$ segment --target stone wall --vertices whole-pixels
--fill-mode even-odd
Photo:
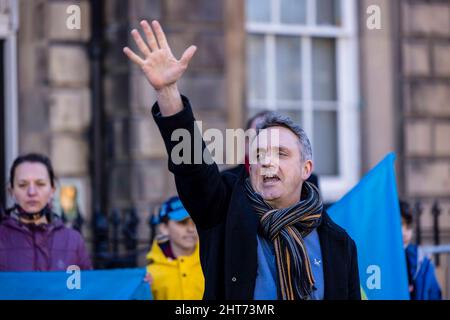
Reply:
[[[411,202],[422,201],[423,213],[420,219],[424,231],[422,237],[424,243],[433,244],[433,221],[432,208],[436,200],[441,209],[441,213],[438,219],[441,232],[441,243],[450,243],[450,1],[436,0],[432,1],[402,0],[401,5],[400,37],[401,55],[401,91],[404,148],[403,161],[403,196]],[[449,261],[448,254],[442,256],[440,265],[437,269],[437,274],[443,290],[443,295],[448,299],[450,295],[450,279],[448,275]]]
[[[32,1],[21,0],[20,5],[20,26],[18,36],[19,68],[19,91],[20,153],[39,152],[48,155],[52,160],[56,174],[62,183],[68,179],[75,182],[79,188],[81,212],[87,220],[90,215],[90,182],[88,166],[89,155],[87,133],[91,120],[90,79],[87,43],[90,37],[90,14],[88,1]],[[69,15],[66,10],[71,5],[78,5],[80,9],[81,29],[70,29],[65,25]]]
[[[403,107],[402,111],[403,119],[404,159],[404,195],[412,201],[423,199],[425,214],[421,222],[429,229],[432,223],[430,209],[434,201],[438,199],[442,210],[439,223],[448,231],[450,227],[450,1],[429,1],[403,0],[401,6],[402,19],[401,24],[402,92]],[[446,234],[447,242],[450,241],[450,235]]]
[[[395,49],[395,43],[392,35],[395,28],[395,21],[390,20],[393,0],[363,0],[358,2],[359,8],[358,12],[359,26],[359,61],[361,100],[361,164],[362,174],[366,173],[385,157],[388,152],[399,151],[396,139],[396,126],[395,85],[394,70],[396,63],[393,53]],[[381,29],[367,29],[367,8],[372,5],[380,7]]]
[[[137,208],[140,220],[139,238],[142,246],[148,245],[149,231],[147,223],[149,216],[163,201],[176,193],[173,177],[168,171],[166,154],[162,140],[150,113],[151,106],[156,100],[155,94],[140,71],[128,61],[121,49],[127,45],[133,47],[130,32],[143,19],[157,19],[161,21],[176,58],[180,57],[184,49],[194,43],[199,49],[179,86],[181,92],[190,98],[197,118],[204,121],[204,129],[212,127],[223,130],[227,127],[238,127],[242,125],[244,112],[244,56],[245,38],[243,4],[238,5],[232,0],[198,0],[190,1],[168,0],[108,0],[104,2],[104,52],[103,71],[104,115],[103,119],[105,160],[103,168],[106,177],[107,213],[115,209]],[[85,234],[90,242],[91,195],[89,165],[92,154],[89,132],[93,114],[91,98],[89,43],[91,35],[90,24],[90,6],[88,0],[39,0],[33,1],[21,0],[20,5],[19,56],[20,152],[41,152],[50,156],[61,181],[76,181],[83,194],[80,205],[85,219]],[[67,28],[67,7],[75,4],[81,7],[81,30],[71,30]]]
[[[139,21],[157,19],[161,22],[174,53],[178,59],[189,45],[194,44],[199,48],[179,85],[180,92],[189,97],[198,120],[204,121],[204,127],[214,127],[224,130],[228,122],[227,95],[227,74],[225,54],[226,30],[224,22],[225,0],[198,0],[192,1],[162,0],[147,0],[115,1],[106,1],[106,21],[107,55],[105,61],[105,104],[110,152],[107,166],[110,177],[108,196],[110,209],[136,207],[141,221],[139,233],[141,246],[148,246],[149,231],[147,223],[150,214],[166,199],[176,194],[176,190],[172,174],[168,170],[166,153],[162,139],[150,114],[150,108],[156,100],[155,94],[140,70],[130,63],[122,52],[123,46],[127,45],[135,49],[130,33],[132,28],[139,28]]]

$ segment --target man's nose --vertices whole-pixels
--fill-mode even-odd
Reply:
[[[264,168],[272,167],[274,166],[276,162],[273,154],[266,154],[262,159],[261,163]]]
[[[265,168],[270,168],[272,165],[271,161],[267,160],[262,162],[262,167]]]

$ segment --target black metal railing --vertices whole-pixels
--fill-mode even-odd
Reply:
[[[450,226],[442,226],[440,222],[440,217],[443,213],[442,207],[437,199],[435,200],[428,214],[430,214],[432,218],[432,240],[434,245],[437,246],[441,244],[441,240],[442,230],[445,228],[450,229]],[[424,232],[421,217],[426,213],[424,207],[422,200],[417,200],[414,204],[413,209],[413,213],[415,224],[415,241],[417,245],[423,244]],[[435,253],[435,262],[436,266],[440,265],[440,253]]]
[[[92,221],[93,241],[93,255],[94,267],[97,269],[122,268],[132,268],[138,266],[138,260],[141,254],[147,253],[150,247],[154,231],[149,219],[147,222],[150,233],[150,239],[145,241],[145,248],[139,249],[139,242],[138,229],[141,221],[138,216],[137,208],[121,209],[116,208],[111,211],[107,218],[103,213],[96,213]]]

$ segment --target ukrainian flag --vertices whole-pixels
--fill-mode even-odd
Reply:
[[[390,153],[377,165],[347,194],[327,211],[334,221],[346,230],[356,243],[358,254],[359,272],[362,292],[364,292],[369,300],[409,299],[407,272],[405,256],[402,239],[400,211],[394,169],[395,153]]]
[[[0,300],[151,300],[152,296],[149,284],[143,281],[146,272],[145,268],[137,268],[133,269],[122,269],[100,270],[91,271],[77,270],[41,272],[0,272]]]

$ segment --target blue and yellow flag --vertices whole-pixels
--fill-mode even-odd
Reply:
[[[0,272],[0,300],[151,300],[152,296],[149,284],[143,281],[146,271],[144,267],[140,269],[120,269],[88,271],[77,271],[75,270],[66,272],[62,271],[42,272]]]
[[[377,165],[348,193],[340,200],[328,209],[328,213],[336,223],[346,230],[356,243],[358,254],[358,259],[361,287],[369,300],[409,299],[407,272],[405,256],[402,239],[400,211],[394,169],[395,154],[390,153]]]

